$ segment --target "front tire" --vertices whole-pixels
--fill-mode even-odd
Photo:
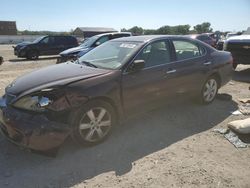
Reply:
[[[94,100],[84,104],[84,107],[73,113],[73,114],[70,118],[70,122],[73,128],[72,129],[71,136],[73,140],[74,140],[81,145],[94,145],[99,143],[105,140],[110,134],[113,127],[116,122],[116,116],[113,106],[108,103],[101,100]]]
[[[219,85],[217,80],[216,77],[209,77],[204,84],[202,88],[201,94],[200,99],[201,97],[201,102],[204,104],[208,104],[214,101],[215,98],[217,94]]]
[[[32,50],[28,51],[27,55],[27,59],[31,60],[35,60],[38,59],[39,55],[37,51],[35,50]]]
[[[3,61],[3,57],[0,56],[0,65],[2,65],[4,60]]]

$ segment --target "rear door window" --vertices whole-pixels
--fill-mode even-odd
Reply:
[[[59,45],[65,44],[64,38],[59,36],[57,37],[55,37],[55,42],[58,46]]]
[[[189,41],[181,40],[173,40],[173,44],[175,49],[176,57],[177,61],[188,59],[194,58],[203,55],[204,51],[200,50],[199,46]]]
[[[54,45],[55,43],[55,38],[57,37],[50,36],[49,39],[49,43],[50,45]]]

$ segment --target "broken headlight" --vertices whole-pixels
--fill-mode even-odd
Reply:
[[[14,107],[26,110],[38,112],[43,112],[48,105],[51,104],[52,101],[49,98],[41,96],[25,96],[20,99],[13,104]]]

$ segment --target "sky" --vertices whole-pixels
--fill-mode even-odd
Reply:
[[[119,30],[122,28],[130,28],[134,26],[139,26],[145,29],[156,29],[162,26],[167,25],[173,26],[175,25],[188,24],[192,26],[205,22],[210,22],[213,29],[223,31],[240,31],[250,27],[250,0],[168,0],[125,0],[121,1],[117,0],[70,0],[1,0],[0,7],[1,7],[0,16],[0,20],[12,21],[16,21],[18,30],[32,30],[69,31],[78,27],[111,27]]]

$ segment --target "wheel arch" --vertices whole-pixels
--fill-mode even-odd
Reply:
[[[30,48],[26,50],[26,56],[28,56],[28,53],[33,51],[37,52],[38,56],[40,56],[40,52],[39,49],[35,48]]]
[[[120,110],[119,105],[115,103],[115,101],[110,98],[106,96],[96,96],[98,97],[94,97],[88,100],[87,102],[98,100],[104,101],[105,102],[111,105],[113,108],[115,112],[116,118],[117,116],[117,121],[119,122],[121,117],[121,113]]]
[[[209,77],[215,77],[218,82],[219,86],[217,87],[220,88],[221,87],[222,79],[219,73],[217,72],[212,73]]]

